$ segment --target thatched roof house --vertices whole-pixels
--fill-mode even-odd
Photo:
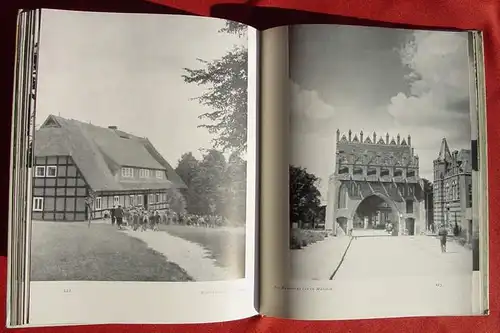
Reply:
[[[171,166],[161,155],[147,138],[138,137],[120,130],[113,126],[106,128],[75,120],[50,115],[36,132],[34,140],[34,152],[35,160],[33,190],[33,218],[47,220],[84,220],[89,214],[84,201],[89,196],[95,197],[93,211],[96,218],[100,217],[104,211],[116,205],[129,206],[141,205],[147,208],[166,209],[169,191],[187,187]]]

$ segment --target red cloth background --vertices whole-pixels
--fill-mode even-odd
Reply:
[[[5,300],[6,264],[6,251],[10,126],[12,98],[13,66],[15,47],[15,26],[17,10],[36,7],[86,10],[160,12],[179,13],[183,11],[199,15],[223,17],[241,21],[259,28],[265,28],[282,24],[324,22],[390,26],[397,24],[410,25],[414,27],[476,29],[484,31],[485,43],[489,158],[490,260],[490,315],[485,317],[410,318],[378,320],[319,322],[282,320],[262,317],[220,324],[192,325],[112,325],[29,329],[30,332],[107,332],[277,332],[281,333],[310,332],[500,332],[500,288],[499,279],[500,261],[498,257],[500,251],[500,225],[496,223],[496,218],[500,213],[500,174],[498,166],[500,142],[500,1],[496,0],[310,0],[270,0],[254,1],[232,0],[233,5],[226,5],[232,1],[207,0],[116,0],[4,0],[0,5],[1,42],[0,53],[0,81],[2,85],[0,92],[0,123],[4,126],[0,133],[1,137],[0,154],[2,208],[0,212],[0,233],[5,236],[0,238],[0,297]],[[5,303],[1,300],[0,322],[5,324]],[[301,11],[274,10],[268,7],[279,7]],[[15,330],[23,333],[27,329]]]

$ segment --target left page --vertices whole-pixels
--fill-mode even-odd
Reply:
[[[113,323],[193,323],[228,321],[255,315],[254,296],[256,113],[256,31],[238,23],[218,19],[173,15],[100,13],[42,10],[38,59],[35,123],[29,207],[31,218],[30,224],[29,299],[28,325],[37,326]]]

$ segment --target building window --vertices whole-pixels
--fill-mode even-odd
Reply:
[[[445,196],[444,194],[445,200],[450,200],[450,185],[448,182],[445,186]]]
[[[348,194],[348,190],[346,185],[341,185],[339,192],[339,195],[338,208],[347,208]]]
[[[412,214],[413,212],[413,200],[406,200],[406,211],[408,214]]]
[[[102,201],[101,197],[96,197],[95,202],[95,210],[101,210],[102,208]]]
[[[137,195],[136,198],[136,204],[139,205],[143,205],[143,195]]]
[[[414,188],[413,184],[408,184],[408,195],[410,196],[414,196]]]
[[[354,166],[353,169],[353,174],[356,175],[362,175],[363,173],[363,168],[361,167]]]
[[[133,176],[133,168],[125,167],[123,168],[122,169],[122,177],[127,178],[132,178]]]
[[[38,177],[45,177],[45,167],[43,166],[36,166],[35,172],[35,176]]]
[[[113,202],[114,206],[118,206],[119,204],[119,196],[114,196],[113,198]]]
[[[156,202],[159,202],[157,203],[161,202],[160,195],[161,194],[156,194]]]
[[[148,169],[140,169],[140,178],[149,178],[150,176],[150,170]]]
[[[33,210],[34,211],[42,211],[43,209],[43,198],[41,197],[34,197]]]
[[[49,177],[56,177],[57,173],[57,167],[55,166],[47,166],[46,169],[46,176]]]
[[[157,170],[156,173],[156,178],[161,179],[163,179],[163,171],[161,170]]]
[[[153,194],[149,194],[149,202],[150,204],[154,203],[154,195]]]
[[[468,196],[469,200],[468,205],[470,207],[472,207],[473,196],[472,193],[472,184],[469,184],[468,187]]]

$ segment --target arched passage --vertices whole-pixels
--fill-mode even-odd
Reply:
[[[400,216],[400,212],[398,211],[394,202],[384,196],[377,194],[372,194],[372,195],[365,197],[357,206],[353,213],[353,229],[376,229],[385,230],[387,223],[391,223],[393,227],[393,235],[397,235],[399,231]]]

